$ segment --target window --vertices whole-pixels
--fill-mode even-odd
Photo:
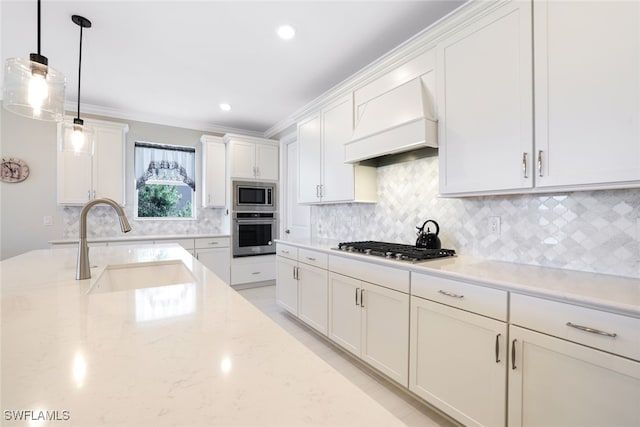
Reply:
[[[136,184],[136,217],[153,219],[162,218],[172,218],[195,219],[195,211],[193,202],[195,198],[195,148],[189,147],[166,145],[143,142],[136,142],[134,155]]]

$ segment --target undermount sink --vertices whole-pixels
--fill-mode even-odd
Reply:
[[[114,265],[108,265],[92,283],[87,293],[94,294],[163,286],[196,282],[190,270],[179,260],[174,261],[166,261],[138,263]]]

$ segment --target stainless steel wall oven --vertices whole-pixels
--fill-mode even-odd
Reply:
[[[277,237],[277,220],[275,212],[234,212],[233,217],[233,228],[232,232],[233,248],[233,257],[275,254],[275,244],[273,240]]]

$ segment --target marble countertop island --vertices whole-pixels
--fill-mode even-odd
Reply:
[[[399,420],[259,311],[176,244],[166,245],[102,247],[91,248],[90,255],[93,279],[75,281],[76,251],[72,248],[33,251],[1,262],[1,383],[2,425],[108,426],[339,425],[402,425]],[[195,277],[191,283],[91,294],[86,292],[107,265],[162,261],[181,260]]]

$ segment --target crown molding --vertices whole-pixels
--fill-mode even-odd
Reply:
[[[81,109],[83,113],[100,116],[150,123],[189,129],[220,134],[233,133],[237,133],[250,136],[263,137],[264,132],[251,131],[230,127],[216,125],[210,122],[194,120],[188,120],[146,113],[136,112],[132,112],[89,104],[82,104]],[[65,102],[65,110],[72,111],[76,110],[77,106],[74,102]]]

